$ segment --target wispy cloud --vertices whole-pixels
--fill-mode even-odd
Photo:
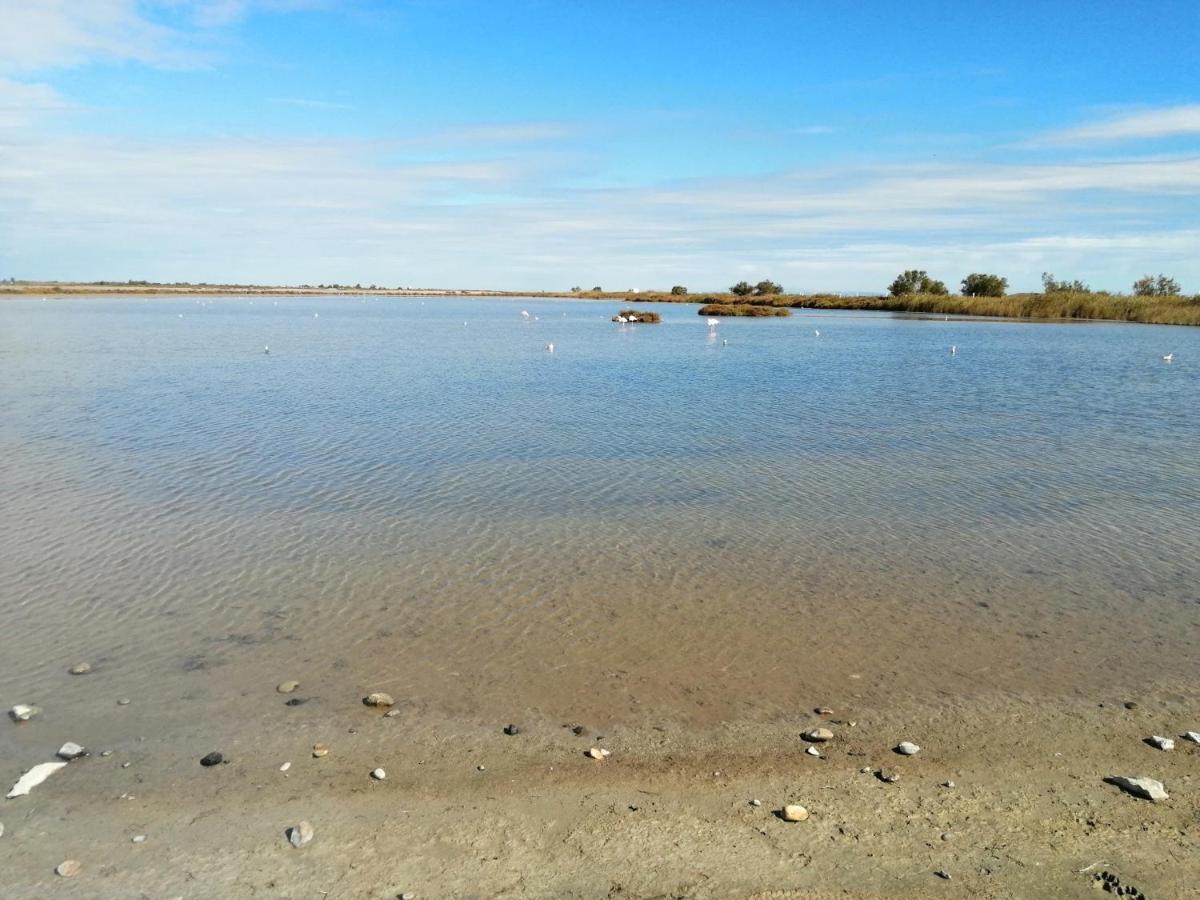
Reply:
[[[1129,113],[1050,132],[1029,142],[1034,145],[1069,145],[1096,142],[1113,142],[1140,139],[1157,139],[1183,135],[1200,134],[1200,104],[1189,104]]]
[[[339,102],[307,98],[280,97],[278,98],[269,98],[269,102],[284,105],[316,109],[335,110],[350,110],[354,107],[350,104]]]

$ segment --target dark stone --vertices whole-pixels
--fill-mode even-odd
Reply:
[[[287,700],[285,705],[292,707],[303,705],[305,703],[307,703],[310,698],[295,697]]]
[[[205,767],[209,767],[221,764],[224,760],[223,756],[220,752],[214,751],[201,758],[200,764]]]
[[[573,733],[577,736],[581,736],[585,734],[586,730],[584,726],[580,725],[574,725],[571,729]]]
[[[1136,709],[1139,705],[1134,701],[1127,701],[1122,705],[1129,710]]]
[[[503,732],[507,735],[514,736],[520,733],[519,727],[513,724],[509,724],[504,727]]]

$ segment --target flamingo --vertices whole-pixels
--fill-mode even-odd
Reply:
[[[814,329],[814,335],[818,337],[819,337],[821,333],[820,333],[819,329]]]
[[[707,318],[706,323],[710,329],[716,328],[720,324],[720,320],[716,318]]]
[[[640,320],[635,316],[629,316],[627,321],[632,322],[637,322]]]
[[[628,320],[625,316],[618,315],[616,318],[616,322],[620,324],[624,324],[628,322]]]
[[[521,316],[526,320],[530,318],[530,314],[527,310],[522,310],[521,312]]]
[[[545,348],[547,352],[553,353],[555,349],[555,345],[551,342],[546,344]]]

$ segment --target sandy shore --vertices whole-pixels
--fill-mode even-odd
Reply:
[[[417,897],[1091,897],[1102,889],[1094,874],[1106,870],[1155,899],[1193,896],[1200,873],[1200,746],[1181,739],[1169,753],[1142,742],[1150,734],[1175,735],[1200,728],[1200,697],[1163,686],[1137,697],[1097,697],[1052,702],[995,697],[885,710],[838,706],[830,717],[799,713],[792,721],[681,729],[667,722],[634,726],[535,720],[518,722],[520,735],[503,734],[504,722],[454,722],[408,708],[400,696],[393,718],[364,706],[349,692],[289,708],[271,685],[232,702],[262,706],[259,721],[199,720],[170,738],[136,734],[93,750],[26,796],[0,804],[0,858],[7,897]],[[35,720],[18,728],[23,759],[5,759],[6,779],[53,755],[60,728]],[[1102,780],[1114,774],[1148,775],[1164,783],[1172,799],[1156,803],[1130,797]],[[800,732],[823,722],[836,734],[816,758],[807,754]],[[289,846],[285,830],[302,819],[312,822],[316,838],[303,849]],[[773,814],[785,803],[801,803],[812,813],[808,822],[788,823]],[[53,873],[66,858],[81,862],[81,874],[67,880]],[[901,739],[917,742],[922,752],[906,758],[891,750]],[[204,769],[198,759],[215,749],[228,763]],[[594,745],[612,750],[602,763],[584,755]],[[900,775],[894,784],[876,777],[881,766]],[[311,747],[326,743],[329,756],[313,759]],[[382,782],[368,776],[378,766],[388,773]]]

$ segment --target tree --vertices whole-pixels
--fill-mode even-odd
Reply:
[[[734,294],[740,296],[746,296],[754,292],[754,287],[745,281],[741,281],[730,287],[730,291]]]
[[[1176,280],[1161,274],[1156,277],[1149,274],[1134,282],[1133,289],[1136,296],[1175,296],[1181,294],[1181,288]]]
[[[1047,294],[1058,293],[1092,293],[1087,284],[1079,280],[1071,281],[1057,281],[1052,273],[1046,272],[1042,273],[1043,292]]]
[[[889,287],[890,293],[894,296],[899,296],[911,294],[925,294],[944,295],[949,292],[943,282],[930,278],[925,270],[906,270],[893,281]]]
[[[592,288],[592,292],[601,293],[603,290],[602,286],[597,285]]]
[[[763,280],[756,284],[754,288],[754,294],[759,296],[768,295],[783,294],[783,288],[781,285],[768,280]]]
[[[570,290],[570,292],[574,293],[578,293],[582,291],[582,288],[579,286],[573,286]]]
[[[680,285],[676,285],[671,288],[670,294],[679,296],[688,294],[688,289],[684,286]]]
[[[966,296],[995,297],[1003,297],[1008,286],[1007,279],[996,275],[977,273],[973,273],[962,279],[962,294]]]

